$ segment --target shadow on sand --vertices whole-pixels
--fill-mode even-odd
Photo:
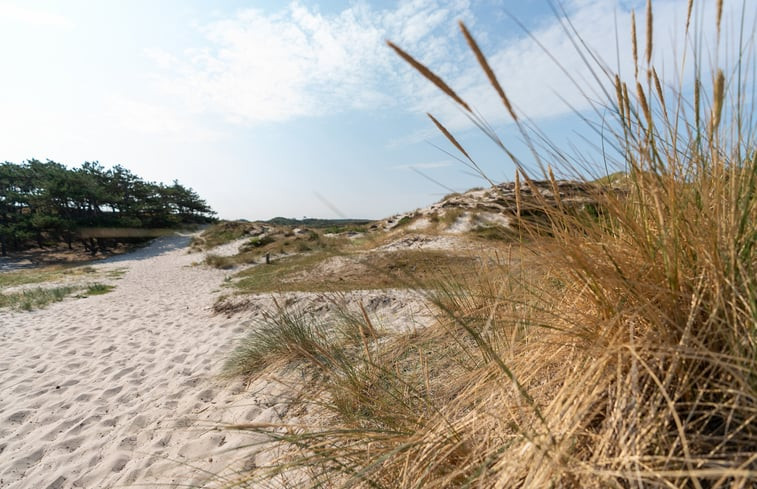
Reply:
[[[80,266],[106,264],[149,259],[188,246],[191,241],[193,234],[190,232],[176,232],[172,234],[157,238],[149,242],[144,246],[127,253],[119,254],[99,259],[70,262],[62,260],[59,262],[53,261],[41,263],[28,257],[0,257],[0,273],[25,269],[38,268],[41,266],[60,264],[59,263],[71,266]]]
[[[131,252],[106,258],[102,260],[98,260],[96,264],[104,264],[117,263],[127,261],[138,261],[153,258],[175,250],[187,247],[191,241],[193,234],[178,232],[172,235],[156,238],[144,247]]]

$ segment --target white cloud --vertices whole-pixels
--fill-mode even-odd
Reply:
[[[557,19],[549,16],[531,30],[550,55],[525,34],[508,33],[508,39],[496,38],[494,31],[476,35],[475,19],[469,1],[410,0],[391,10],[375,8],[359,2],[334,15],[324,15],[315,8],[296,2],[273,14],[257,10],[245,10],[201,28],[208,45],[176,55],[154,51],[149,54],[170,73],[157,79],[167,93],[177,95],[194,111],[217,113],[236,123],[253,124],[332,114],[354,109],[397,108],[414,112],[433,111],[451,130],[471,127],[470,121],[436,88],[399,60],[384,44],[390,38],[442,76],[490,122],[496,124],[509,120],[499,100],[462,40],[455,21],[463,19],[479,39],[488,41],[482,45],[503,87],[520,112],[533,119],[559,116],[573,109],[584,110],[590,107],[590,98],[598,94],[598,87]],[[643,0],[633,0],[620,5],[604,0],[574,0],[564,3],[571,22],[591,51],[613,68],[617,66],[616,45],[627,76],[630,56],[629,15],[631,6],[639,11],[638,30],[643,47]],[[686,0],[660,0],[655,3],[655,62],[673,68],[676,44],[680,55]],[[560,61],[561,69],[549,55]],[[614,16],[619,23],[616,34]]]
[[[232,17],[206,25],[201,29],[209,44],[205,47],[186,51],[178,56],[152,49],[147,53],[163,69],[171,67],[172,75],[161,75],[158,80],[164,91],[181,97],[197,110],[221,113],[233,121],[248,123],[283,121],[298,117],[324,115],[352,109],[366,109],[395,105],[408,75],[396,71],[397,60],[383,42],[390,37],[411,48],[425,47],[425,58],[442,59],[450,29],[457,18],[471,18],[467,1],[445,2],[438,0],[414,0],[393,11],[376,10],[362,3],[355,4],[336,15],[326,16],[315,9],[296,2],[276,14],[266,14],[258,10],[242,10]]]

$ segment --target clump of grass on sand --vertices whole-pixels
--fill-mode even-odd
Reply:
[[[68,286],[60,286],[62,287],[46,288],[37,287],[20,292],[7,294],[0,294],[0,308],[8,307],[28,311],[45,307],[52,303],[61,301],[78,290],[78,287]]]
[[[191,249],[196,250],[207,250],[222,245],[249,235],[253,235],[261,232],[260,227],[254,223],[243,221],[225,221],[213,225],[204,230],[201,234],[193,239],[190,245]]]
[[[55,302],[59,302],[72,295],[78,298],[85,298],[90,296],[106,294],[114,289],[114,286],[100,283],[94,283],[82,288],[81,286],[71,285],[52,287],[39,287],[27,289],[19,292],[15,292],[4,294],[0,292],[0,308],[12,308],[20,310],[29,311],[43,308]]]
[[[233,362],[235,372],[255,376],[271,355],[299,358],[313,414],[309,422],[290,426],[237,426],[237,429],[265,433],[282,448],[276,464],[252,469],[231,485],[274,483],[317,487],[753,487],[757,481],[757,149],[754,119],[754,19],[748,17],[732,43],[729,39],[730,66],[718,66],[722,2],[717,2],[717,44],[703,49],[693,28],[692,1],[681,24],[686,30],[686,62],[694,59],[693,84],[664,83],[651,63],[653,13],[649,4],[646,13],[647,39],[640,54],[633,26],[634,77],[628,81],[601,65],[591,67],[598,79],[603,80],[605,99],[591,104],[605,115],[601,133],[608,148],[604,159],[626,173],[622,193],[597,187],[597,206],[591,213],[568,212],[558,198],[554,205],[542,202],[545,221],[520,226],[534,257],[517,264],[484,260],[470,267],[476,272],[438,288],[428,296],[444,314],[436,327],[378,339],[362,333],[358,344],[333,341],[319,326],[304,324],[287,336],[275,321],[249,339],[247,348],[256,353]],[[535,148],[544,147],[540,134],[516,111],[467,28],[463,34],[521,136],[533,150],[542,177],[554,182],[553,170]],[[455,91],[418,61],[391,43],[389,46],[457,103],[505,152],[518,169],[518,182],[531,186],[532,172]],[[585,159],[549,147],[550,160],[562,162],[561,171],[585,178],[575,168],[585,168]],[[436,119],[433,121],[466,159],[469,153]],[[715,59],[709,75],[702,72],[704,59]],[[572,31],[585,59],[594,59]]]
[[[115,288],[114,286],[100,283],[95,283],[87,286],[84,293],[85,296],[102,295],[111,292]]]

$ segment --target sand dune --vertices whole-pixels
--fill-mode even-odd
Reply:
[[[192,484],[209,476],[184,464],[220,474],[234,458],[228,455],[214,458],[214,454],[250,441],[248,436],[218,430],[214,422],[276,421],[277,389],[270,384],[252,395],[239,384],[225,384],[216,377],[225,355],[245,327],[239,320],[213,316],[210,310],[226,272],[190,265],[204,257],[186,254],[187,235],[157,239],[151,246],[129,255],[116,257],[96,268],[127,268],[113,293],[81,299],[70,299],[35,312],[0,311],[0,487],[11,489],[106,488],[120,486],[158,487]],[[233,244],[213,253],[233,253]]]

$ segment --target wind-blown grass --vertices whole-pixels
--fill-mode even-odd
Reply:
[[[592,104],[613,117],[603,122],[603,138],[624,175],[604,175],[616,188],[596,186],[592,212],[578,212],[542,198],[543,222],[520,222],[534,257],[514,265],[483,260],[467,281],[452,280],[429,297],[444,314],[437,327],[378,341],[366,336],[361,346],[345,347],[310,331],[306,336],[325,343],[308,344],[281,338],[274,328],[255,340],[263,347],[270,338],[304,346],[300,360],[317,369],[319,375],[308,377],[313,401],[324,415],[310,427],[292,427],[285,436],[252,426],[292,449],[275,469],[249,473],[245,481],[306,468],[314,487],[643,487],[690,488],[753,487],[757,482],[757,159],[754,117],[754,30],[737,33],[735,66],[712,66],[710,76],[702,73],[703,52],[690,28],[691,6],[685,22],[687,37],[696,50],[682,59],[697,59],[693,87],[662,83],[651,61],[653,18],[651,4],[646,12],[647,36],[641,61],[633,28],[634,79],[627,80],[599,65],[591,67],[604,86],[605,99]],[[532,153],[533,163],[527,166],[444,81],[395,45],[390,46],[466,111],[516,165],[519,184],[533,186],[534,177],[526,166],[544,168],[542,177],[556,183],[548,157],[561,164],[560,171],[588,179],[576,170],[585,164],[550,144],[516,112],[471,34],[463,27],[464,36]],[[467,157],[461,142],[443,128],[444,135]],[[587,60],[593,57],[573,32],[576,45]]]

